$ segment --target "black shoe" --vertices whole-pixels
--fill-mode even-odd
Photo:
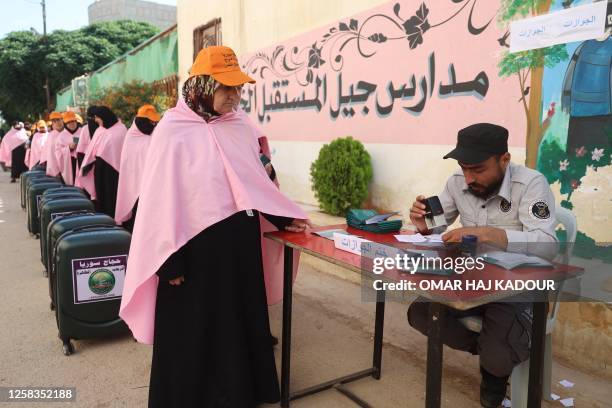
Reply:
[[[12,178],[10,182],[11,183],[16,183],[16,179]]]
[[[271,342],[273,346],[277,346],[279,342],[278,338],[272,335],[271,336]]]
[[[500,407],[506,395],[507,384],[509,376],[503,377],[497,377],[489,373],[481,367],[481,371],[482,377],[480,389],[480,402],[482,407],[487,408],[496,408]]]

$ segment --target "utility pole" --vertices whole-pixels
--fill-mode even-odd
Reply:
[[[45,46],[45,51],[48,52],[47,34],[46,19],[46,0],[41,0],[42,11],[43,17],[43,39]],[[46,95],[46,100],[47,114],[51,112],[51,102],[49,86],[48,75],[49,74],[45,73],[45,83],[44,87]]]

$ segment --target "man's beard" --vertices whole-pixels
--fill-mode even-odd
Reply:
[[[479,198],[486,199],[490,197],[495,193],[499,191],[499,187],[500,188],[503,181],[503,175],[498,181],[480,191],[474,190],[472,186],[483,187],[485,186],[473,183],[468,185],[468,189],[471,194]]]

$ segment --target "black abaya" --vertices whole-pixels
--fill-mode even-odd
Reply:
[[[251,408],[263,403],[274,403],[280,400],[279,387],[271,339],[261,253],[260,222],[256,210],[251,217],[244,211],[235,214],[201,232],[168,259],[157,273],[160,278],[157,295],[153,352],[149,396],[149,407],[179,408]],[[279,229],[291,223],[291,219],[265,215]],[[171,286],[168,281],[182,275],[186,279],[180,286]]]
[[[137,200],[132,209],[130,218],[122,223],[121,226],[127,230],[131,233],[133,232],[134,225],[136,217],[138,205],[138,200]]]
[[[22,173],[28,170],[28,169],[25,163],[25,158],[26,152],[25,143],[12,150],[11,155],[11,178],[15,179],[19,178]]]
[[[115,213],[119,174],[114,168],[103,159],[99,157],[96,157],[95,162],[94,179],[96,194],[96,211],[102,212],[114,218]]]

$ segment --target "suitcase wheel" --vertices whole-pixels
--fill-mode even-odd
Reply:
[[[70,340],[68,340],[63,342],[62,351],[65,356],[69,356],[74,353],[74,347]]]

